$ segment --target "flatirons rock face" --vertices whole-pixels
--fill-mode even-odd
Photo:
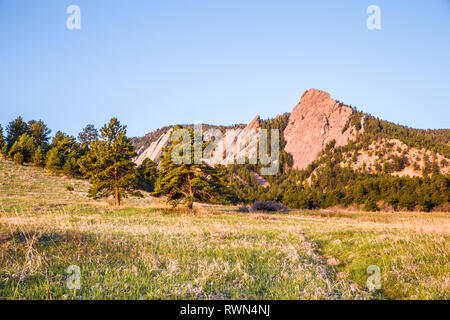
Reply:
[[[143,150],[139,150],[138,155],[138,157],[134,159],[134,161],[138,166],[142,164],[147,157],[158,164],[159,164],[160,160],[160,156],[162,153],[163,148],[165,148],[170,142],[170,135],[172,131],[173,130],[169,130],[168,132],[160,136],[160,138],[153,142],[147,149]]]
[[[285,150],[293,156],[293,169],[304,169],[313,162],[329,142],[336,140],[336,146],[345,146],[350,140],[355,138],[355,132],[351,127],[343,133],[343,130],[352,115],[352,109],[333,100],[328,93],[313,88],[304,93],[300,101],[295,107],[289,118],[289,123],[284,132],[286,143]],[[230,130],[225,133],[221,142],[209,159],[204,159],[209,165],[237,163],[239,159],[248,159],[252,154],[257,152],[258,139],[254,137],[260,128],[260,119],[258,115],[243,129]],[[170,130],[144,150],[140,150],[139,155],[135,160],[136,164],[140,166],[147,157],[159,164],[159,158],[162,153],[162,149],[170,144]]]
[[[214,165],[219,164],[226,165],[235,163],[239,163],[239,159],[244,161],[252,156],[256,156],[257,152],[258,137],[256,137],[260,128],[260,117],[257,116],[243,129],[228,130],[224,135],[221,143],[219,143],[211,158],[204,161],[210,165]]]
[[[247,159],[253,151],[256,156],[258,139],[255,136],[260,128],[260,119],[258,115],[243,129],[233,129],[229,130],[223,135],[222,142],[218,144],[210,159],[204,159],[204,161],[210,165],[224,164],[225,165],[235,163],[240,159]],[[170,144],[170,136],[173,130],[169,130],[168,132],[162,135],[145,150],[140,149],[138,153],[138,157],[133,160],[139,166],[148,158],[159,164],[163,148],[164,148]]]
[[[342,132],[352,114],[352,108],[344,106],[332,99],[328,93],[314,89],[310,89],[304,93],[300,101],[295,107],[290,116],[289,123],[284,132],[286,143],[285,150],[293,156],[293,167],[300,170],[304,169],[317,158],[319,154],[331,140],[336,140],[336,146],[343,146],[348,144],[349,140],[353,139],[355,134],[351,129]]]

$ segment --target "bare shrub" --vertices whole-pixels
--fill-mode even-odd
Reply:
[[[250,208],[250,212],[264,211],[271,212],[275,212],[286,211],[289,209],[288,208],[281,204],[274,201],[255,201]]]

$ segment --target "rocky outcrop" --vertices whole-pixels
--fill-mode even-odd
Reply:
[[[256,136],[260,127],[260,119],[258,115],[243,129],[238,128],[228,130],[222,135],[222,140],[215,149],[210,158],[203,160],[208,164],[213,166],[219,164],[227,165],[228,164],[237,163],[239,159],[247,159],[252,155],[256,156],[258,141],[258,137]],[[163,149],[170,144],[171,129],[167,133],[163,134],[146,149],[144,150],[139,150],[138,157],[133,160],[139,166],[148,158],[159,164],[161,154]]]
[[[205,162],[211,165],[221,164],[226,165],[235,163],[239,163],[239,160],[244,160],[256,155],[258,143],[258,137],[256,136],[260,127],[260,117],[256,116],[244,129],[239,129],[227,130],[222,139],[222,142],[218,144],[216,149],[210,159],[205,159]]]
[[[172,130],[169,130],[168,132],[162,135],[155,141],[146,149],[144,151],[140,150],[138,157],[134,159],[134,161],[138,166],[142,164],[147,157],[158,164],[159,164],[160,160],[160,156],[162,153],[163,148],[165,148],[170,142],[170,137]]]
[[[286,143],[285,150],[293,156],[293,167],[300,170],[304,169],[317,158],[319,154],[329,142],[336,140],[336,146],[344,146],[355,136],[355,132],[351,128],[344,130],[352,114],[352,109],[339,103],[331,98],[329,94],[323,91],[312,89],[305,92],[300,101],[295,107],[289,119],[289,123],[284,132],[284,136]]]
[[[284,132],[286,144],[285,150],[293,156],[293,167],[300,170],[305,168],[316,159],[319,154],[329,142],[336,140],[336,146],[342,146],[347,144],[349,140],[355,137],[355,130],[351,128],[344,130],[352,114],[352,109],[332,99],[328,93],[314,89],[305,92],[290,116],[289,123]],[[258,149],[258,135],[261,121],[258,115],[243,129],[228,130],[223,134],[222,141],[218,143],[211,157],[203,160],[210,165],[239,163],[255,156]],[[134,160],[139,166],[147,157],[158,163],[163,148],[170,143],[171,130],[162,135],[145,150],[140,152],[139,156]]]
[[[265,187],[269,187],[270,185],[270,183],[265,179],[261,176],[255,172],[252,172],[252,174],[255,179],[255,180],[260,186]]]

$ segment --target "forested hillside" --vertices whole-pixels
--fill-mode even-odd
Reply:
[[[384,121],[354,109],[351,117],[342,131],[354,129],[357,133],[356,138],[344,146],[336,147],[333,140],[324,149],[317,159],[304,170],[293,170],[291,156],[283,150],[281,154],[281,171],[275,176],[267,176],[270,186],[266,188],[259,186],[251,172],[257,172],[257,166],[228,166],[228,183],[238,198],[249,203],[258,199],[279,201],[292,208],[304,208],[308,209],[333,207],[339,205],[348,206],[357,205],[368,211],[377,211],[382,209],[397,210],[419,210],[428,211],[436,209],[449,211],[450,191],[449,159],[450,155],[450,130],[418,130]],[[289,114],[275,119],[263,122],[263,127],[285,129]],[[358,162],[358,158],[376,158],[375,163],[370,167],[363,161]],[[409,154],[413,149],[420,150],[412,163]],[[399,176],[395,173],[406,171],[411,166],[410,175]],[[389,141],[400,141],[402,148]],[[281,146],[286,146],[283,138]],[[376,145],[376,150],[372,150],[372,145]]]

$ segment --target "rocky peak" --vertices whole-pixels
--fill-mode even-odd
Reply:
[[[295,107],[290,116],[289,123],[284,133],[286,144],[285,150],[293,156],[293,167],[300,170],[304,169],[317,158],[319,154],[329,142],[336,139],[336,146],[342,146],[347,144],[350,139],[354,138],[355,133],[351,130],[343,131],[352,114],[352,108],[344,106],[332,99],[329,93],[315,89],[310,89],[304,93],[300,101]]]
[[[258,116],[256,116],[247,126],[245,129],[246,130],[255,129],[259,128],[260,124],[260,117]]]

